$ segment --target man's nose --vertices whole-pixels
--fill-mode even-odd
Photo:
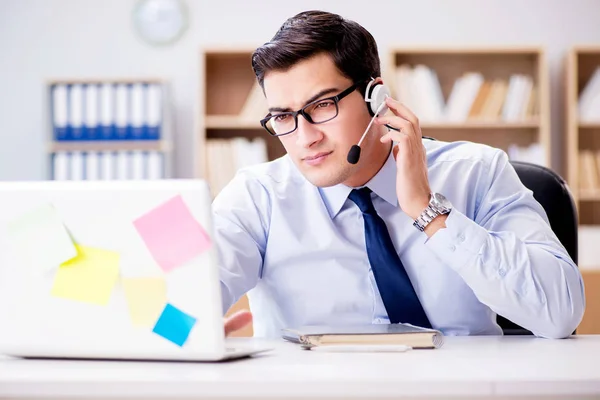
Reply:
[[[323,134],[317,125],[309,123],[302,115],[298,115],[297,140],[297,145],[308,148],[318,142],[323,138]]]

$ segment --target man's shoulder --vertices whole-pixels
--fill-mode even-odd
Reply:
[[[297,173],[288,155],[285,155],[274,160],[244,167],[239,169],[236,173],[235,179],[246,181],[256,181],[268,185],[287,182],[292,179],[297,179]]]
[[[233,195],[240,194],[240,190],[254,193],[261,192],[270,192],[275,191],[283,185],[287,186],[291,184],[298,185],[302,180],[290,159],[289,156],[285,155],[277,159],[267,162],[252,165],[240,168],[232,179],[223,190],[225,193]]]
[[[422,140],[426,149],[428,166],[433,166],[440,163],[451,164],[478,164],[485,168],[489,169],[496,160],[500,157],[507,157],[506,153],[501,149],[490,146],[485,144],[467,141],[457,141],[449,142],[437,140]]]

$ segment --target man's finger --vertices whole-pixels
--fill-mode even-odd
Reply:
[[[386,103],[388,107],[394,114],[407,120],[415,127],[415,131],[418,126],[419,121],[415,114],[409,109],[401,103],[391,97],[386,97]]]
[[[252,322],[252,315],[249,311],[245,310],[241,310],[233,314],[225,320],[224,324],[225,336],[227,336],[232,333],[241,329],[248,325]]]
[[[394,127],[390,131],[383,136],[381,141],[385,143],[383,139],[389,136],[392,140],[397,141],[405,140],[407,137],[413,143],[418,143],[421,139],[420,131],[414,129],[413,125],[408,121],[395,115],[389,115],[391,116],[378,117],[375,122],[380,125],[384,125]]]

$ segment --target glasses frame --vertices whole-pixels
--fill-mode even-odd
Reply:
[[[275,114],[268,113],[266,117],[260,120],[261,126],[272,136],[278,137],[290,134],[296,131],[298,127],[298,115],[302,115],[310,124],[321,124],[330,121],[338,116],[339,112],[339,108],[338,104],[343,98],[347,96],[359,87],[360,83],[354,83],[353,85],[336,95],[315,100],[307,104],[297,111],[282,112]],[[329,100],[333,100],[336,108],[336,112],[334,116],[324,121],[318,122],[314,122],[310,115],[305,110],[317,103]],[[294,119],[295,125],[294,129],[286,133],[280,134],[273,132],[267,128],[267,123],[271,118],[280,115],[291,115]]]

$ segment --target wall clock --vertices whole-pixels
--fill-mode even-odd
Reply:
[[[147,42],[154,45],[166,45],[174,42],[181,37],[187,28],[188,24],[188,13],[187,8],[182,0],[140,0],[136,5],[133,12],[133,20],[134,26],[139,35]]]

